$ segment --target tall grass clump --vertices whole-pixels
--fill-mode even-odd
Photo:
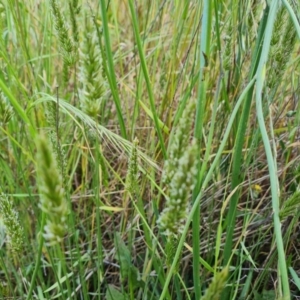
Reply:
[[[131,300],[216,299],[297,299],[300,290],[299,221],[299,128],[300,122],[299,99],[299,3],[287,0],[201,1],[56,1],[8,1],[0,3],[1,26],[0,51],[0,148],[0,207],[1,228],[0,249],[0,299],[109,299]]]

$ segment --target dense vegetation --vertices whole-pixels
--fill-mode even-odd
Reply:
[[[0,3],[1,38],[0,43],[0,216],[0,299],[7,299],[251,299],[300,299],[299,210],[300,200],[299,127],[299,10],[297,1],[275,0],[132,1],[89,1],[67,0],[32,1],[4,0]]]

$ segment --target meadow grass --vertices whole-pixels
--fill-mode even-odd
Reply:
[[[298,108],[300,13],[298,2],[285,0],[201,1],[114,1],[82,1],[78,0],[20,1],[0,1],[0,135],[1,139],[0,168],[0,299],[106,299],[110,300],[145,299],[285,299],[300,299],[299,261],[300,173],[299,131],[300,113]]]

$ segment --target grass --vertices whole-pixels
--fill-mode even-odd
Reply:
[[[8,1],[0,2],[0,23],[2,35],[0,42],[0,134],[1,142],[0,165],[0,299],[210,299],[298,299],[300,295],[299,240],[300,170],[298,145],[300,114],[298,107],[299,81],[299,6],[296,1],[167,1],[59,1]]]

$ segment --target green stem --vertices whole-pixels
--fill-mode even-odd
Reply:
[[[32,276],[30,285],[26,300],[30,300],[32,299],[31,294],[32,296],[33,289],[35,285],[34,284],[35,281],[39,270],[42,253],[43,245],[44,244],[43,229],[46,221],[46,217],[45,213],[42,213],[42,219],[40,229],[41,227],[40,234],[40,239],[37,257],[36,260],[35,268]]]
[[[299,38],[300,38],[300,27],[299,22],[292,8],[288,2],[287,0],[282,0],[283,3],[289,13],[291,18],[293,22]]]
[[[199,140],[199,149],[201,149],[202,130],[205,112],[206,102],[206,90],[208,82],[208,77],[205,78],[205,70],[209,65],[210,50],[211,38],[212,16],[213,2],[210,0],[206,0],[204,3],[202,18],[202,24],[200,46],[200,61],[199,84],[199,93],[197,107],[196,111],[195,128],[194,136]],[[193,234],[192,232],[193,240],[193,275],[195,298],[200,300],[201,294],[200,271],[200,265],[199,261],[200,253],[200,205],[197,205],[195,215],[194,213],[192,226]],[[197,178],[196,186],[193,192],[193,203],[199,193],[199,191],[201,186],[204,167],[202,167],[200,172],[200,164],[198,164],[199,175]]]

